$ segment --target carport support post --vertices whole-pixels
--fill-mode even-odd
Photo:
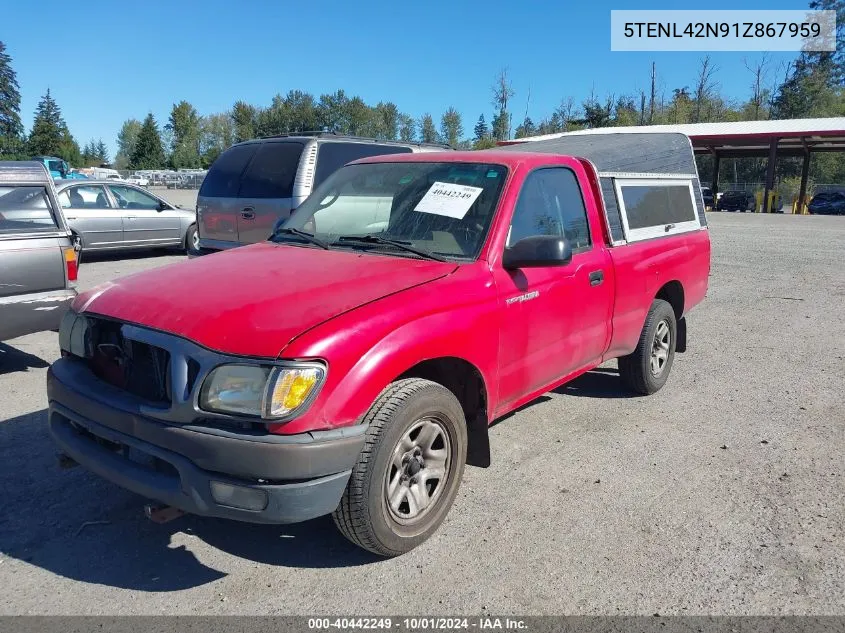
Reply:
[[[776,138],[771,139],[768,157],[762,212],[765,213],[770,213],[770,193],[774,187],[774,179],[776,155],[778,143],[778,139]]]
[[[715,204],[719,178],[720,162],[720,156],[717,152],[713,151],[713,172],[711,184],[711,191],[713,196],[714,202],[714,208]]]
[[[805,146],[802,168],[800,186],[798,200],[798,206],[796,212],[798,214],[803,214],[804,204],[806,196],[811,154],[809,150]]]

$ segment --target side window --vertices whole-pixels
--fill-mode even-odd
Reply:
[[[570,243],[574,253],[590,250],[591,242],[588,219],[579,184],[574,173],[569,168],[544,168],[533,172],[527,177],[519,196],[512,220],[507,242],[508,247],[524,238],[537,235],[549,235],[565,237]]]
[[[324,181],[333,173],[348,163],[358,159],[373,156],[401,153],[410,153],[412,148],[394,145],[383,145],[368,143],[338,142],[322,142],[319,146],[314,183],[315,187]]]
[[[69,187],[59,192],[58,197],[60,203],[63,208],[76,209],[107,209],[111,208],[106,192],[102,186],[76,186]]]
[[[58,226],[51,209],[51,204],[44,187],[30,186],[6,186],[0,183],[0,235],[55,230]]]
[[[117,201],[120,208],[125,209],[150,209],[155,210],[159,208],[160,203],[158,199],[138,189],[131,187],[115,185],[109,185],[109,188]]]
[[[293,186],[303,148],[302,143],[292,142],[266,142],[261,144],[254,158],[249,165],[246,172],[243,176],[238,194],[239,198],[291,198]]]
[[[243,171],[258,148],[258,144],[248,144],[233,147],[225,151],[215,160],[202,184],[199,195],[205,197],[237,197]]]
[[[692,181],[676,179],[671,180],[649,179],[618,179],[616,183],[617,197],[622,208],[622,217],[627,239],[631,241],[654,238],[696,229],[700,227],[693,194]]]

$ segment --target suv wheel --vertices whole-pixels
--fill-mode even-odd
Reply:
[[[619,358],[618,363],[621,377],[638,394],[649,395],[659,390],[667,381],[673,362],[677,337],[677,329],[675,313],[670,304],[664,300],[656,299],[649,310],[636,350],[630,355]]]
[[[461,481],[466,458],[467,438],[465,418],[460,404],[452,392],[438,383],[416,378],[397,381],[383,391],[365,418],[369,425],[366,442],[340,503],[333,515],[336,526],[353,543],[376,554],[388,557],[400,555],[420,545],[439,527],[452,505]]]

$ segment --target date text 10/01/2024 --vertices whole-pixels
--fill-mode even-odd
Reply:
[[[380,618],[308,618],[308,626],[309,630],[379,630],[399,629],[404,630],[468,630],[472,629],[485,630],[526,630],[526,624],[523,620],[518,619],[491,617],[469,618],[421,617],[403,618]]]

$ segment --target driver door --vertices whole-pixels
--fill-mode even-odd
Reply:
[[[515,207],[506,244],[511,246],[521,239],[537,235],[564,236],[570,243],[573,255],[568,265],[528,267],[508,271],[498,266],[494,271],[502,319],[499,354],[500,366],[499,398],[501,407],[506,409],[510,404],[556,382],[581,368],[599,362],[608,342],[610,316],[613,298],[610,257],[602,245],[593,243],[586,206],[575,172],[567,167],[552,166],[534,170],[525,179]]]
[[[123,217],[123,233],[124,247],[152,247],[181,244],[181,221],[178,212],[156,197],[136,187],[129,185],[107,185]]]

